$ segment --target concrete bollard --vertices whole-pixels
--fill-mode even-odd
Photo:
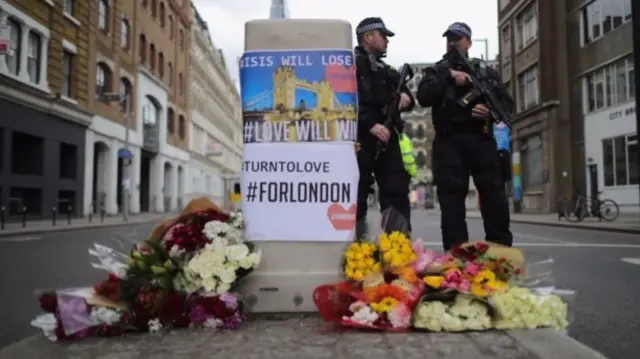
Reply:
[[[332,150],[341,145],[339,157],[345,166],[331,162],[337,177],[350,189],[349,203],[343,201],[339,203],[340,215],[350,216],[354,223],[342,224],[339,229],[333,220],[327,218],[332,216],[330,207],[337,204],[328,202],[322,210],[312,204],[300,203],[298,213],[285,215],[291,230],[277,238],[262,231],[273,233],[276,227],[286,227],[273,222],[274,216],[269,216],[271,224],[262,220],[270,207],[273,211],[281,204],[283,209],[281,216],[291,208],[291,203],[271,203],[263,208],[252,201],[247,202],[248,186],[254,180],[269,181],[257,175],[253,176],[245,170],[242,181],[242,210],[248,225],[247,230],[248,239],[256,241],[263,254],[261,267],[243,282],[240,291],[248,298],[254,312],[308,312],[317,310],[313,302],[313,291],[318,285],[335,282],[341,279],[340,266],[344,249],[353,236],[358,175],[354,149],[355,139],[340,144],[336,143],[338,120],[343,124],[349,119],[349,124],[355,125],[357,106],[355,94],[355,75],[334,66],[324,71],[338,71],[336,81],[325,84],[319,82],[305,82],[299,86],[297,74],[291,87],[301,86],[316,89],[316,104],[307,105],[302,102],[286,105],[274,103],[278,101],[298,102],[289,97],[297,95],[292,87],[285,90],[294,93],[286,95],[273,91],[273,107],[263,115],[258,115],[258,124],[272,120],[271,116],[284,116],[288,119],[298,120],[304,111],[317,111],[315,119],[320,118],[325,124],[325,136],[333,136],[325,142],[310,139],[276,140],[255,144],[245,139],[244,160],[255,160],[268,149],[279,146],[288,148],[290,152],[300,151],[299,156],[284,154],[282,158],[314,161],[314,152]],[[284,54],[311,52],[306,50],[316,50],[329,49],[326,56],[315,53],[311,55],[319,64],[331,57],[329,51],[335,51],[334,59],[341,56],[349,61],[353,60],[352,45],[353,29],[347,21],[287,19],[283,20],[256,20],[245,23],[245,60],[251,55],[280,51]],[[353,85],[352,109],[343,104],[351,100],[336,101],[334,107],[326,103],[327,93],[345,93],[335,89],[345,84],[339,78],[346,79],[347,87]],[[284,70],[278,71],[271,66],[268,81],[275,83]],[[310,181],[325,181],[321,174],[306,173]],[[339,115],[333,118],[332,130],[326,130],[329,119],[327,113]],[[249,109],[244,108],[245,136]],[[293,67],[293,71],[304,71],[305,63]],[[282,121],[291,126],[293,121],[283,121],[279,117],[274,122]],[[294,130],[283,136],[295,136]],[[281,61],[276,54],[274,61]],[[255,78],[247,82],[256,83]],[[337,155],[326,154],[327,158]],[[249,62],[244,66],[253,66]]]

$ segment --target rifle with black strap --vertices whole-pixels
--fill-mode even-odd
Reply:
[[[492,115],[492,118],[495,123],[504,123],[511,129],[510,122],[513,116],[510,110],[506,109],[502,102],[496,96],[496,92],[498,84],[493,81],[488,81],[488,77],[479,77],[473,67],[469,62],[461,49],[456,46],[452,48],[451,52],[454,62],[462,67],[462,71],[468,74],[471,80],[471,90],[464,96],[458,100],[458,105],[464,108],[476,105],[480,100],[484,100]]]
[[[402,92],[403,89],[406,85],[414,76],[413,70],[410,65],[405,63],[401,68],[396,86],[391,100],[387,105],[384,110],[386,121],[382,124],[391,132],[392,132],[397,122],[401,120],[399,105]],[[386,150],[386,143],[380,140],[379,139],[375,159],[379,157],[380,153]]]

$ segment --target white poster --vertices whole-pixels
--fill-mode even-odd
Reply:
[[[242,208],[247,227],[245,233],[249,241],[270,240],[301,241],[351,241],[354,226],[357,196],[358,171],[353,144],[309,144],[289,143],[275,145],[255,144],[246,147],[243,165],[242,192]]]
[[[355,71],[352,50],[299,50],[246,52],[240,61],[244,140],[242,187],[242,209],[247,225],[245,233],[248,240],[311,241],[347,241],[352,240],[356,213],[358,170],[354,145],[357,134],[357,101]]]

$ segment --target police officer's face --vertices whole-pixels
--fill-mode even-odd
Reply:
[[[378,51],[382,53],[386,52],[387,48],[388,40],[387,36],[386,36],[379,31],[375,30],[370,32],[365,35],[365,40],[369,47],[374,50]]]
[[[471,40],[468,37],[453,35],[454,34],[447,36],[447,41],[450,47],[451,46],[456,46],[460,48],[464,51],[468,51],[470,48],[472,44]]]

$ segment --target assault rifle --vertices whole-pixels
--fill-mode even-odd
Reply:
[[[402,91],[406,84],[415,76],[410,65],[405,63],[400,70],[399,77],[391,100],[386,106],[384,111],[386,119],[383,124],[389,131],[393,131],[396,124],[401,121],[399,105]],[[386,150],[386,144],[379,140],[375,158],[379,157],[380,153]]]
[[[471,90],[464,96],[458,100],[458,105],[464,108],[475,105],[481,100],[485,100],[495,123],[504,123],[511,129],[510,122],[512,118],[512,114],[510,109],[506,109],[502,102],[498,98],[496,94],[499,85],[496,81],[485,76],[479,77],[475,70],[463,53],[461,49],[456,46],[451,50],[455,64],[461,64],[462,70],[468,74],[471,79]]]

